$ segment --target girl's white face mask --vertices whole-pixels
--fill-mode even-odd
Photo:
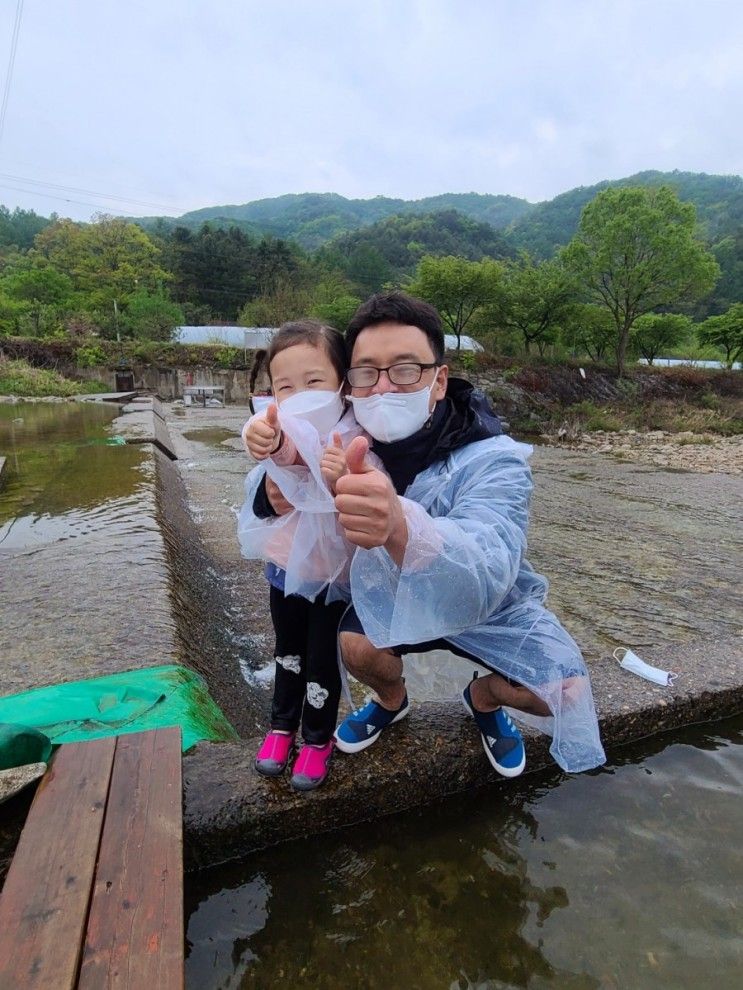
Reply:
[[[432,389],[436,383],[435,378],[430,387],[413,392],[391,392],[363,397],[349,396],[357,421],[374,439],[384,443],[391,443],[409,437],[420,429],[426,422],[431,414],[429,406]]]
[[[677,674],[674,672],[666,671],[648,664],[632,651],[623,647],[617,647],[612,654],[622,667],[645,679],[653,682],[662,686],[672,686]]]
[[[280,401],[280,409],[282,413],[305,420],[315,427],[321,437],[327,436],[343,415],[344,407],[344,402],[340,394],[343,386],[336,392],[326,390],[309,390],[296,393]]]
[[[251,397],[252,410],[254,415],[262,413],[266,411],[269,405],[275,402],[274,396],[261,396],[255,395]]]

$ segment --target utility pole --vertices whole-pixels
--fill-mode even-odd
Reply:
[[[119,344],[121,341],[119,329],[119,315],[118,311],[117,300],[113,299],[113,304],[115,323],[116,339]]]

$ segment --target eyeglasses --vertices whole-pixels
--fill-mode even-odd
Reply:
[[[386,372],[390,382],[396,385],[412,385],[420,382],[424,370],[438,367],[437,362],[423,363],[404,362],[381,368],[370,366],[360,366],[349,368],[346,374],[346,379],[352,388],[370,388],[377,384],[381,373]]]

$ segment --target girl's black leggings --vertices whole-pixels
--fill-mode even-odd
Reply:
[[[336,726],[341,687],[337,656],[337,633],[340,620],[346,607],[344,602],[325,603],[325,592],[312,602],[297,595],[286,596],[271,584],[270,593],[270,609],[276,637],[275,655],[276,667],[275,683],[271,717],[271,728],[295,731],[301,726],[301,736],[306,743],[321,745],[328,742]]]

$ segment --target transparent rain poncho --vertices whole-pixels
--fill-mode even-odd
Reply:
[[[378,647],[420,643],[443,637],[481,659],[484,665],[531,688],[550,707],[552,717],[531,716],[512,709],[511,714],[553,736],[550,750],[559,766],[574,773],[595,767],[605,761],[588,673],[578,646],[544,605],[548,581],[534,572],[525,558],[531,478],[528,461],[532,448],[503,435],[465,445],[419,474],[401,498],[410,535],[402,567],[398,567],[383,548],[357,549],[351,567],[351,592],[353,604],[368,638]]]
[[[295,444],[304,464],[281,467],[268,458],[247,475],[245,483],[246,500],[238,516],[238,536],[243,556],[250,559],[260,559],[273,563],[285,571],[285,594],[298,594],[312,601],[327,586],[326,601],[349,600],[349,565],[355,548],[348,543],[339,524],[333,497],[321,474],[320,464],[326,440],[308,421],[282,413],[279,406],[278,415],[282,430]],[[265,474],[277,484],[284,497],[294,506],[294,512],[266,519],[256,517],[253,511],[254,496]],[[331,433],[339,432],[344,449],[354,437],[364,433],[348,409]]]

